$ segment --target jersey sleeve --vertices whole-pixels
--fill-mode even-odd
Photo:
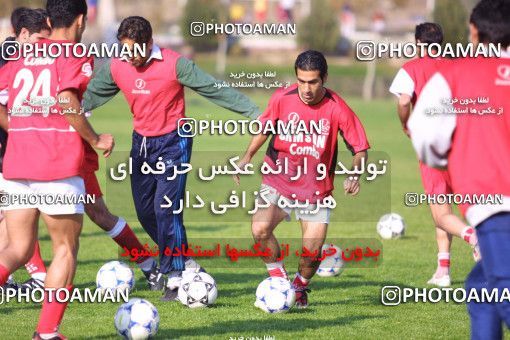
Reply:
[[[111,70],[111,61],[108,61],[101,66],[89,83],[83,97],[83,106],[85,111],[91,111],[98,107],[103,105],[114,97],[120,90],[113,78]]]
[[[388,91],[398,97],[402,94],[408,95],[412,97],[414,93],[415,89],[415,82],[409,74],[404,68],[401,68],[396,75]]]
[[[342,103],[341,109],[338,129],[348,149],[353,155],[359,152],[364,151],[370,148],[370,146],[363,126],[360,120],[352,110],[346,103]]]
[[[79,91],[86,88],[89,81],[90,81],[93,71],[93,58],[82,57],[84,58],[65,58],[63,63],[62,68],[59,73],[59,92],[73,89]]]
[[[442,73],[436,73],[426,84],[421,92],[407,125],[410,133],[413,146],[419,159],[426,164],[433,167],[443,168],[447,166],[447,161],[448,153],[451,147],[452,138],[456,125],[456,114],[447,113],[454,109],[451,103],[452,93],[450,86]]]
[[[193,90],[199,94],[205,97],[217,105],[242,115],[248,118],[253,119],[257,118],[260,114],[258,106],[254,103],[244,94],[234,89],[224,87],[220,88],[214,85],[221,82],[202,70],[192,61],[183,57],[179,57],[177,64],[177,78],[181,84]]]

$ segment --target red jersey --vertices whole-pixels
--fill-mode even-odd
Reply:
[[[281,134],[272,136],[264,161],[276,170],[278,160],[283,166],[286,161],[288,165],[288,172],[276,175],[263,175],[263,183],[271,186],[278,190],[283,196],[292,199],[292,194],[296,194],[296,199],[302,201],[307,199],[312,203],[329,196],[334,188],[333,184],[337,159],[337,137],[340,132],[348,149],[354,154],[368,149],[369,145],[362,124],[354,113],[344,101],[335,93],[328,88],[322,101],[315,105],[307,105],[299,98],[297,83],[289,88],[278,90],[271,98],[267,109],[258,119],[264,124],[270,120],[275,126],[277,121],[284,123],[302,121],[311,134],[297,133],[287,135]],[[324,164],[327,174],[326,178],[322,180],[315,179],[321,174],[316,171],[319,164]],[[306,166],[308,175],[302,175],[296,180],[290,179],[296,176],[297,166]],[[318,122],[321,129],[321,134],[315,133],[311,127],[310,121]]]
[[[167,49],[161,49],[161,58],[155,58],[150,63],[138,68],[127,62],[120,59],[113,59],[111,63],[111,72],[112,78],[124,95],[130,107],[133,117],[134,130],[144,136],[159,136],[174,131],[177,127],[177,121],[184,116],[185,109],[184,88],[177,78],[177,62],[180,56],[177,52]]]
[[[411,101],[414,106],[423,88],[432,75],[436,73],[439,69],[439,65],[448,61],[447,59],[435,58],[426,57],[411,60],[405,63],[395,77],[390,87],[389,91],[399,97],[402,93],[411,96]]]
[[[82,139],[78,133],[71,127],[57,103],[47,106],[48,100],[56,100],[59,93],[65,90],[73,89],[77,91],[80,99],[86,89],[87,84],[92,74],[92,59],[86,58],[66,58],[62,55],[56,58],[37,58],[29,55],[24,58],[10,62],[0,70],[0,90],[9,89],[8,109],[10,113],[9,135],[4,162],[3,174],[6,179],[24,179],[46,181],[66,178],[78,175],[83,164],[84,149]],[[59,42],[45,39],[37,44],[48,44]]]
[[[510,210],[510,177],[507,172],[510,167],[510,57],[508,53],[500,58],[462,58],[450,63],[431,78],[424,88],[408,124],[410,129],[414,147],[421,159],[430,166],[447,166],[451,178],[453,191],[464,196],[498,194],[503,196],[503,204],[464,204],[459,207],[469,221],[474,227],[496,213]],[[440,111],[433,115],[426,111],[432,109]]]

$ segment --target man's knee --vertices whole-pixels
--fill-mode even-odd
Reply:
[[[59,260],[68,262],[69,261],[75,262],[76,260],[79,247],[79,243],[62,243],[53,246],[54,258]]]
[[[271,225],[267,222],[255,222],[253,223],[252,224],[252,233],[254,237],[254,238],[262,240],[270,238],[272,234],[272,230]]]

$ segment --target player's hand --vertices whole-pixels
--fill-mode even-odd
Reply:
[[[100,134],[94,146],[95,148],[100,150],[104,150],[103,154],[105,157],[109,157],[115,145],[114,139],[113,135],[109,134]]]
[[[244,170],[246,166],[247,165],[251,163],[251,158],[244,156],[237,164],[237,166],[242,170]],[[233,179],[236,185],[239,186],[240,184],[240,177],[237,173],[236,175],[233,175]]]
[[[353,196],[357,195],[360,189],[359,178],[360,177],[354,176],[350,176],[344,180],[344,193],[346,194],[350,194]]]

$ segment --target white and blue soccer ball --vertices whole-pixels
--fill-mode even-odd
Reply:
[[[138,298],[131,298],[128,302],[121,305],[117,311],[114,321],[115,327],[119,335],[126,339],[142,340],[155,336],[158,330],[160,318],[157,310],[155,306],[146,300]]]
[[[211,275],[203,272],[198,272],[196,273],[190,273],[183,275],[182,281],[178,290],[178,300],[183,304],[191,308],[198,308],[211,306],[217,299],[218,292],[215,280]]]
[[[269,277],[262,281],[258,286],[256,292],[256,297],[255,306],[268,313],[283,313],[288,311],[294,304],[296,296],[295,295],[295,291],[289,281],[283,278],[277,277]]]
[[[97,288],[104,292],[108,290],[112,292],[121,291],[126,291],[130,292],[133,288],[135,283],[133,270],[126,264],[119,261],[110,261],[103,265],[99,270],[96,277],[96,282]]]
[[[395,213],[389,213],[391,214],[386,214],[381,217],[377,224],[377,231],[379,235],[382,239],[397,239],[401,237],[405,234],[406,225],[403,218],[399,215]]]
[[[320,265],[316,273],[318,276],[325,277],[330,277],[339,275],[343,269],[344,263],[342,259],[342,251],[339,247],[332,244],[325,244],[322,248],[322,253],[326,251],[326,252],[330,253],[330,248],[334,248],[336,251],[334,254],[326,257],[322,260]]]

